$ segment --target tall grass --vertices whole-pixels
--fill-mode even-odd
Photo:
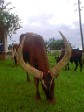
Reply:
[[[75,73],[73,70],[74,65],[69,67],[71,67],[71,69],[70,71],[66,71],[62,70],[60,73],[60,74],[59,78],[55,79],[55,89],[56,103],[52,105],[48,104],[48,102],[47,102],[43,91],[40,84],[39,88],[40,88],[41,101],[37,102],[35,99],[35,86],[34,84],[32,75],[30,74],[31,83],[28,83],[26,80],[26,74],[22,69],[20,66],[15,66],[10,59],[5,60],[7,61],[0,61],[0,112],[84,112],[84,68],[82,72],[81,73],[79,67],[78,69]],[[50,67],[52,67],[55,63],[55,61],[53,57],[51,56],[49,56]]]

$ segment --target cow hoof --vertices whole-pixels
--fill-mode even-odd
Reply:
[[[56,102],[56,100],[54,99],[50,100],[48,100],[48,103],[51,104],[55,104]]]
[[[27,78],[27,82],[30,83],[31,82],[30,78],[29,81]]]
[[[40,101],[41,99],[41,97],[36,97],[36,101]]]

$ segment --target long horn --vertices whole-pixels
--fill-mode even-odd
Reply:
[[[34,76],[35,77],[41,79],[43,76],[43,72],[40,71],[36,69],[29,64],[28,63],[26,64],[23,59],[23,58],[22,54],[23,56],[22,51],[24,42],[25,38],[25,36],[20,44],[19,48],[18,49],[18,61],[22,68],[27,72],[29,72],[33,74]]]
[[[60,71],[68,62],[71,56],[71,50],[72,50],[70,45],[66,39],[66,38],[59,30],[59,32],[63,39],[65,45],[65,49],[66,49],[64,57],[53,67],[51,71],[52,71],[53,77],[55,77],[53,76],[57,77]]]

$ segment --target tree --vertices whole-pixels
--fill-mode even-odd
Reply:
[[[7,36],[10,36],[11,37],[13,33],[15,33],[18,28],[19,30],[22,26],[21,25],[21,21],[19,17],[19,16],[14,13],[12,13],[12,11],[14,8],[13,6],[11,9],[10,4],[11,6],[11,2],[7,2],[7,4],[4,0],[0,0],[0,38],[3,42],[4,47],[4,51],[6,52],[7,46]]]
[[[0,29],[2,29],[3,30],[4,28],[4,33],[5,33],[9,36],[11,36],[13,32],[14,34],[16,30],[21,28],[21,21],[19,17],[17,17],[19,16],[14,14],[12,12],[11,14],[11,10],[15,7],[11,8],[8,8],[8,6],[12,3],[10,2],[6,3],[6,2],[3,1],[5,0],[0,0]]]
[[[64,43],[62,39],[58,40],[60,39],[57,40],[53,38],[49,39],[50,40],[46,43],[48,43],[47,46],[49,49],[54,50],[59,50],[64,48]]]

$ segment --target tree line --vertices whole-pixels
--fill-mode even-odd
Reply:
[[[45,41],[45,42],[47,49],[52,50],[57,50],[64,49],[65,46],[64,45],[63,39],[59,39],[51,38],[47,41]]]

